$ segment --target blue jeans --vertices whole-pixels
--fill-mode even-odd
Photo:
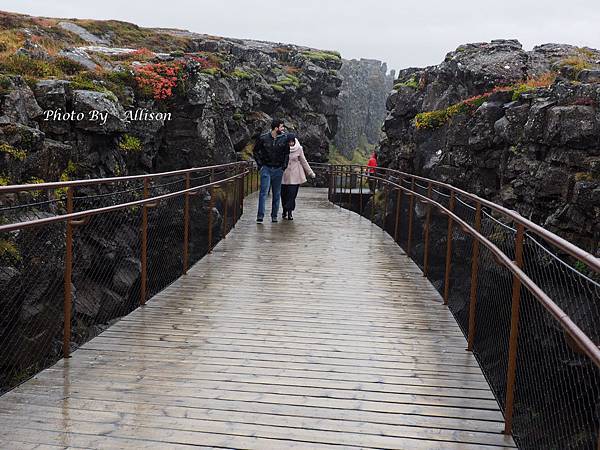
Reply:
[[[260,170],[260,188],[258,212],[257,217],[259,218],[263,218],[265,214],[265,206],[270,186],[272,190],[272,198],[271,217],[277,219],[281,195],[281,186],[284,169],[277,167],[263,166]]]

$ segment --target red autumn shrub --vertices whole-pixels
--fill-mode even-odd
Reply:
[[[173,94],[173,90],[177,85],[179,81],[185,79],[185,75],[183,72],[183,65],[179,62],[173,62],[169,63],[157,63],[144,65],[135,69],[135,79],[139,87],[143,90],[149,91],[155,100],[164,100],[170,98]]]

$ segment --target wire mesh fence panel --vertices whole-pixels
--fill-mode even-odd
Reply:
[[[583,352],[558,324],[556,320],[530,293],[522,290],[520,312],[513,433],[520,448],[533,449],[595,449],[598,441],[598,432],[600,425],[600,370]]]
[[[525,238],[525,263],[524,270],[532,279],[596,344],[600,344],[600,296],[600,279],[583,263],[572,263],[541,239],[527,234]]]
[[[141,200],[143,198],[144,184],[144,180],[132,180],[128,181],[120,181],[112,183],[87,186],[81,186],[74,188],[73,205],[73,211],[76,212],[105,207]],[[66,191],[63,187],[61,190]]]
[[[61,222],[42,226],[32,227],[0,235],[0,394],[29,378],[37,372],[53,363],[62,356],[63,317],[63,284],[65,241],[65,224]],[[39,218],[48,217],[46,213],[39,212],[30,218]]]
[[[160,201],[155,207],[148,208],[147,245],[147,298],[154,296],[182,275],[183,271],[184,213],[184,196],[180,195]]]
[[[142,208],[138,206],[92,216],[87,223],[74,227],[73,233],[72,318],[72,339],[74,346],[83,344],[103,331],[116,319],[126,315],[135,309],[140,303],[141,254],[140,235]]]
[[[208,231],[209,223],[208,218],[210,203],[210,191],[207,189],[201,189],[196,196],[190,197],[189,203],[190,213],[189,236],[189,261],[190,267],[200,260],[208,251]],[[213,236],[217,231],[216,226],[213,226]]]
[[[473,351],[500,405],[504,408],[506,394],[509,336],[510,331],[513,277],[511,272],[506,268],[498,264],[490,250],[481,245],[478,260],[475,325]],[[480,233],[512,259],[514,260],[515,230],[498,221],[484,209],[481,214],[481,226]]]

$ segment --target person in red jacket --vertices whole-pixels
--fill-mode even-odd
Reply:
[[[377,160],[377,153],[373,152],[367,164],[367,167],[366,174],[370,176],[376,176]],[[370,192],[374,193],[375,192],[376,180],[370,179],[368,180]]]

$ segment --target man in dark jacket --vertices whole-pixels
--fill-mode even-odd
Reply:
[[[266,200],[270,186],[272,190],[272,201],[271,214],[272,222],[277,222],[278,212],[280,202],[281,190],[281,184],[284,171],[287,167],[289,159],[289,147],[288,142],[290,134],[284,132],[285,129],[283,121],[274,119],[271,125],[271,131],[260,135],[257,139],[255,144],[253,156],[260,170],[260,186],[259,203],[257,217],[257,222],[262,224],[264,216]]]

